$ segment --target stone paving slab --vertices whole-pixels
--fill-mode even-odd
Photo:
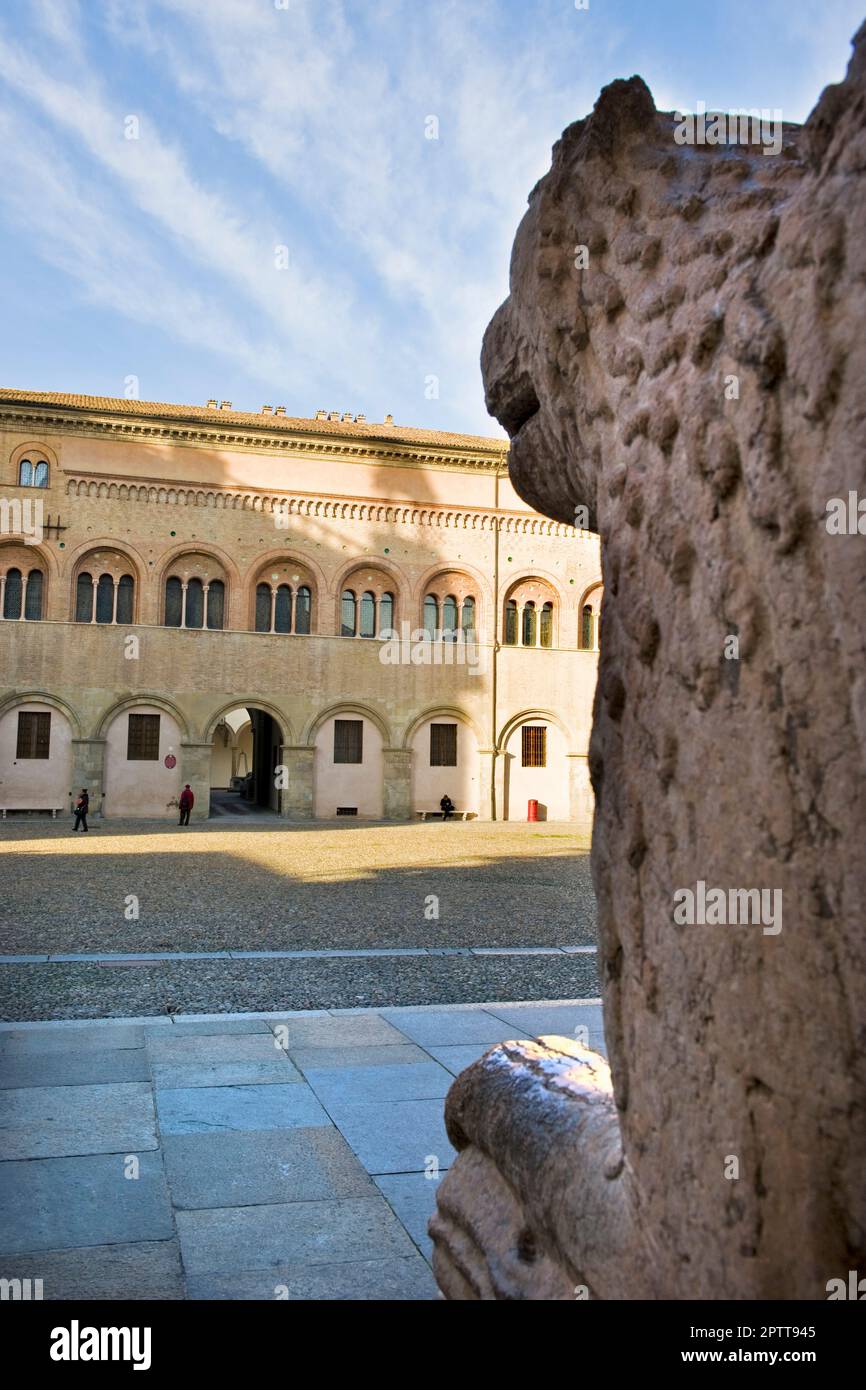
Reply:
[[[44,1300],[183,1300],[185,1296],[183,1274],[178,1241],[173,1237],[168,1239],[115,1244],[58,1250],[41,1251],[37,1254],[4,1255],[2,1261],[3,1277],[43,1280],[42,1295]]]
[[[428,1048],[429,1054],[450,1072],[453,1077],[471,1065],[486,1053],[493,1044],[476,1044],[468,1044],[452,1045],[441,1047],[432,1045]]]
[[[163,1136],[163,1147],[167,1177],[173,1203],[177,1209],[205,1209],[313,1201],[375,1194],[374,1184],[341,1135],[332,1126],[290,1129]]]
[[[428,1010],[401,1011],[383,1010],[383,1016],[404,1034],[425,1048],[431,1045],[453,1045],[475,1043],[491,1045],[508,1039],[508,1028],[502,1020],[481,1009],[460,1011]]]
[[[171,1025],[171,1037],[201,1037],[241,1033],[246,1034],[270,1032],[267,1022],[259,1017],[238,1018],[222,1015],[209,1020],[179,1021],[171,1018],[159,1023],[167,1022]],[[162,1036],[165,1028],[157,1026],[154,1030],[157,1036]],[[149,1024],[144,1031],[148,1038],[154,1035]]]
[[[89,1083],[94,1085],[118,1082],[149,1081],[151,1072],[144,1050],[131,1048],[102,1050],[90,1049],[78,1056],[72,1043],[62,1052],[36,1052],[30,1050],[0,1053],[0,1089],[52,1086],[76,1086]]]
[[[173,1029],[170,1033],[156,1033],[147,1039],[147,1047],[153,1063],[191,1064],[248,1061],[272,1062],[285,1055],[271,1031],[250,1033],[244,1032],[198,1036],[176,1035]]]
[[[307,1068],[305,1075],[310,1085],[331,1116],[336,1117],[344,1110],[360,1104],[437,1098],[443,1100],[454,1079],[446,1069],[428,1058],[425,1062],[402,1066],[395,1065],[321,1068]]]
[[[161,1154],[150,1152],[123,1154],[96,1154],[73,1158],[56,1158],[25,1162],[8,1161],[0,1163],[0,1255],[168,1239],[174,1235],[171,1210]],[[137,1160],[138,1178],[125,1176],[132,1170],[130,1158]],[[89,1251],[80,1252],[82,1269],[89,1267]]]
[[[544,1033],[572,1036],[574,1027],[587,1025],[596,1046],[601,1020],[597,1001],[544,1001],[364,1010],[163,1016],[117,1021],[0,1026],[0,1075],[29,1084],[0,1090],[0,1271],[0,1277],[43,1278],[46,1298],[429,1300],[438,1297],[427,1260],[432,1252],[426,1229],[439,1183],[424,1173],[445,1171],[454,1157],[443,1124],[444,1097],[455,1074],[498,1041]],[[153,1079],[123,1082],[112,1079],[113,1072],[149,1066]],[[140,1164],[138,1178],[125,1177],[130,1155]],[[58,1156],[23,1158],[57,1149]]]
[[[359,1260],[338,1264],[277,1266],[266,1271],[242,1271],[232,1274],[191,1275],[187,1280],[188,1298],[195,1300],[371,1301],[429,1301],[440,1297],[433,1275],[425,1259],[416,1252],[409,1256],[378,1260]]]
[[[60,1029],[53,1025],[47,1026],[43,1023],[32,1029],[14,1028],[0,1032],[0,1054],[12,1056],[24,1052],[65,1052],[73,1048],[78,1054],[91,1049],[99,1051],[144,1047],[144,1033],[141,1027],[113,1023],[101,1026],[87,1025],[77,1022],[74,1032]]]
[[[277,1036],[283,1039],[283,1045],[289,1050],[300,1048],[377,1045],[381,1043],[394,1044],[406,1044],[406,1037],[377,1012],[344,1015],[332,1014],[309,1018],[288,1014],[283,1022],[275,1018],[272,1027],[280,1029]]]
[[[234,1270],[269,1270],[281,1264],[303,1262],[314,1264],[340,1263],[377,1257],[410,1256],[415,1250],[411,1240],[383,1198],[377,1195],[370,1197],[176,1212],[176,1217],[185,1269],[191,1274],[230,1272]]]
[[[443,1116],[443,1102],[440,1098],[341,1106],[334,1121],[368,1172],[374,1175],[386,1173],[423,1171],[431,1158],[435,1158],[441,1171],[449,1166],[455,1155],[446,1134]]]
[[[102,1085],[46,1086],[0,1091],[0,1160],[131,1152],[158,1148],[152,1092],[148,1083],[110,1083]]]
[[[577,1030],[587,1028],[589,1036],[589,1046],[597,1050],[604,1051],[604,1037],[601,1006],[588,1005],[563,1005],[543,1006],[527,1004],[496,1009],[496,1014],[512,1031],[517,1030],[520,1037],[541,1037],[547,1035],[558,1035],[572,1039],[583,1036]]]
[[[429,1054],[419,1047],[405,1040],[400,1044],[363,1045],[339,1047],[289,1048],[289,1055],[294,1064],[304,1072],[309,1068],[325,1068],[403,1065],[429,1061]]]
[[[426,1259],[432,1260],[433,1246],[428,1233],[428,1223],[436,1208],[437,1192],[439,1180],[424,1173],[398,1173],[400,1174],[379,1175],[375,1180],[377,1186]]]
[[[191,1064],[155,1063],[152,1068],[154,1086],[163,1089],[183,1089],[187,1088],[274,1084],[279,1085],[292,1084],[303,1080],[301,1073],[294,1068],[287,1058],[259,1061],[237,1061]]]
[[[157,1091],[156,1099],[160,1128],[163,1135],[242,1130],[258,1130],[329,1125],[329,1118],[307,1084],[301,1082],[288,1085],[251,1085],[214,1087],[199,1087]]]

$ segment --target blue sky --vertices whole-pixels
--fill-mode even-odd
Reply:
[[[550,148],[565,125],[589,112],[603,84],[638,71],[663,109],[780,107],[786,120],[804,120],[825,83],[842,79],[864,0],[591,0],[588,12],[569,0],[27,0],[0,0],[0,291],[5,310],[0,385],[120,396],[133,376],[144,399],[203,404],[214,396],[247,410],[283,404],[290,415],[311,416],[317,409],[363,411],[369,419],[472,432],[500,433],[485,411],[477,357],[485,325],[506,294],[510,245],[532,186],[549,166]],[[438,140],[424,138],[430,115],[438,119]]]

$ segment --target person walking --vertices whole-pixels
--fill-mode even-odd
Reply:
[[[440,799],[440,807],[442,811],[443,821],[447,821],[454,813],[455,807],[449,796],[446,794]]]
[[[89,795],[87,789],[82,789],[79,797],[76,802],[75,813],[75,819],[73,830],[78,832],[80,825],[84,832],[88,832],[87,817],[89,806]]]
[[[190,813],[194,805],[195,798],[193,793],[189,784],[185,784],[184,788],[179,797],[179,804],[180,814],[179,825],[188,827],[190,819]]]

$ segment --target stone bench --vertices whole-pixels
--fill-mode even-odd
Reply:
[[[38,813],[44,811],[50,811],[52,819],[56,819],[58,814],[64,812],[64,807],[46,806],[28,807],[4,806],[0,806],[0,816],[4,821],[7,817],[7,811],[20,814],[29,813]]]
[[[423,822],[428,818],[444,818],[443,812],[438,808],[433,810],[419,810],[415,813]],[[450,818],[459,819],[465,821],[475,814],[471,812],[454,809],[450,814]]]

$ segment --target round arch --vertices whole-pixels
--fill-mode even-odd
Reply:
[[[312,618],[309,635],[321,635],[321,618],[323,607],[323,597],[328,591],[327,581],[321,568],[317,563],[291,550],[282,551],[273,550],[257,557],[255,562],[248,567],[244,575],[244,615],[250,631],[255,630],[256,612],[256,592],[258,584],[264,582],[265,573],[273,566],[296,566],[309,574],[312,581]],[[297,585],[292,581],[289,586],[295,591]]]
[[[64,715],[70,723],[75,738],[82,738],[82,726],[81,721],[75,710],[66,702],[52,693],[37,689],[18,692],[0,699],[0,716],[20,705],[30,702],[46,704]]]
[[[143,586],[147,573],[147,566],[145,560],[136,547],[125,541],[117,541],[109,537],[88,540],[71,551],[68,558],[68,621],[76,621],[77,605],[77,583],[79,574],[88,572],[87,558],[100,550],[123,557],[133,580],[132,624],[140,620],[143,598]]]
[[[31,454],[35,453],[43,456],[49,464],[49,488],[53,480],[54,471],[58,468],[58,457],[56,451],[42,442],[36,440],[32,440],[24,444],[17,446],[10,455],[10,462],[13,473],[12,485],[18,486],[18,473],[20,462]],[[39,489],[43,491],[48,489]]]
[[[545,709],[526,709],[508,719],[501,729],[496,742],[496,752],[504,752],[508,740],[512,733],[521,725],[530,721],[541,720],[555,725],[566,739],[570,749],[574,747],[574,738],[572,729],[555,712]]]
[[[563,606],[565,602],[562,585],[561,578],[537,567],[529,567],[525,571],[509,576],[507,584],[502,587],[502,601],[506,602],[510,595],[520,584],[536,580],[551,587],[559,604]]]
[[[144,691],[114,702],[104,710],[95,725],[94,737],[105,737],[108,728],[117,716],[138,706],[149,705],[162,710],[176,721],[181,731],[183,742],[190,742],[190,726],[187,717],[176,704],[162,695]]]
[[[14,547],[23,548],[28,553],[36,557],[44,569],[49,580],[55,580],[59,573],[58,561],[52,552],[41,544],[31,545],[25,545],[21,537],[13,535],[0,535],[0,555],[4,549]]]
[[[330,592],[330,587],[324,571],[318,561],[293,549],[288,548],[284,550],[272,549],[257,555],[245,571],[243,578],[245,584],[252,584],[257,578],[262,570],[272,565],[283,563],[295,564],[311,573],[316,583],[319,596]]]
[[[406,727],[401,747],[405,750],[410,749],[415,735],[425,722],[437,719],[454,719],[466,725],[474,734],[480,749],[483,741],[483,735],[477,723],[470,715],[456,707],[436,706],[428,709],[414,717]]]
[[[173,548],[164,554],[159,562],[159,584],[163,587],[177,561],[185,554],[197,554],[209,556],[222,565],[232,586],[241,586],[241,576],[237,565],[228,553],[220,547],[209,542],[188,541]]]
[[[284,713],[269,701],[260,697],[241,695],[221,704],[219,708],[211,714],[203,728],[201,743],[212,743],[217,726],[222,718],[233,710],[240,708],[259,710],[269,715],[274,721],[281,735],[281,740],[284,745],[291,745],[295,741],[290,721]]]
[[[355,571],[367,568],[380,570],[393,578],[398,588],[397,597],[405,599],[411,592],[412,586],[403,570],[387,557],[376,555],[367,556],[361,555],[346,561],[332,577],[331,593],[338,599],[348,579]]]
[[[429,567],[416,584],[412,597],[413,603],[417,604],[423,600],[425,592],[439,574],[456,573],[465,573],[478,587],[480,596],[486,609],[492,601],[492,588],[488,579],[476,566],[457,559],[452,563],[441,561]]]
[[[579,606],[582,607],[588,598],[597,590],[603,587],[603,579],[598,577],[586,585],[580,596],[579,602]]]
[[[308,723],[301,740],[302,745],[313,747],[319,730],[327,720],[345,714],[355,715],[367,719],[375,725],[382,736],[384,749],[389,749],[393,747],[390,730],[386,722],[378,711],[366,705],[349,701],[340,701],[330,706],[316,716]]]

